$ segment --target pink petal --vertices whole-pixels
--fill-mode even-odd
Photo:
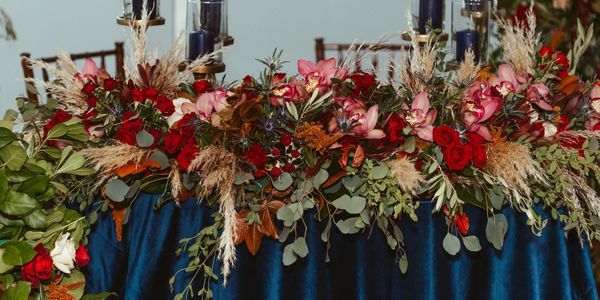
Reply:
[[[423,126],[428,126],[433,124],[435,120],[437,115],[437,111],[436,109],[432,109],[432,110],[428,112],[426,116],[426,120]]]
[[[591,99],[599,99],[600,97],[600,82],[597,82],[592,89],[591,94]]]
[[[209,116],[212,112],[213,108],[213,96],[209,93],[205,93],[200,96],[196,102],[196,111],[200,114],[205,116]],[[183,108],[182,106],[182,110],[183,112]]]
[[[429,110],[429,102],[428,95],[426,92],[422,92],[417,95],[413,101],[412,104],[411,108],[414,109],[421,109],[426,114]]]
[[[378,105],[374,105],[368,110],[365,116],[365,124],[368,132],[370,130],[376,127],[378,116]]]
[[[367,135],[364,137],[367,139],[380,139],[385,138],[386,135],[385,134],[381,129],[376,129],[369,131]]]
[[[542,100],[539,100],[534,102],[537,106],[543,109],[548,111],[552,111],[553,109],[546,101]]]
[[[503,81],[507,81],[513,84],[515,88],[518,84],[516,75],[513,69],[509,66],[505,64],[503,64],[499,66],[498,70],[498,74],[499,78]]]
[[[297,62],[298,67],[298,71],[301,76],[305,77],[309,74],[317,71],[317,68],[313,62],[306,60],[298,60],[298,64]]]
[[[338,127],[338,123],[336,117],[332,117],[329,121],[328,124],[328,132],[333,132],[337,131]]]
[[[486,140],[488,141],[492,141],[493,139],[493,138],[488,128],[484,126],[479,126],[479,129],[475,132]]]
[[[94,60],[88,58],[86,61],[85,65],[84,65],[82,73],[83,73],[83,76],[94,76],[98,74],[98,69],[97,65]]]
[[[431,126],[427,126],[413,129],[417,132],[418,137],[419,137],[424,140],[429,142],[433,141],[433,131],[434,127],[430,125]]]
[[[495,99],[491,99],[487,100],[481,101],[481,105],[482,105],[484,109],[484,113],[479,122],[485,121],[489,119],[490,117],[494,115],[500,105],[500,102]]]
[[[317,72],[322,73],[328,73],[333,71],[335,74],[336,68],[336,59],[334,58],[329,58],[331,59],[322,60],[318,62],[316,66]]]

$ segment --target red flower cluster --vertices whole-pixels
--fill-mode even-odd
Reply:
[[[253,144],[248,150],[244,151],[243,155],[245,159],[251,163],[257,170],[254,175],[256,177],[261,177],[265,175],[264,169],[267,163],[268,159],[267,155],[268,155],[267,151],[259,144]]]
[[[39,282],[42,281],[50,280],[52,275],[53,266],[53,262],[51,257],[49,251],[44,248],[43,244],[37,244],[34,248],[37,254],[32,260],[27,263],[23,265],[21,272],[21,280],[32,283],[32,287],[36,288],[39,286]]]
[[[200,95],[204,93],[209,91],[212,87],[211,83],[209,81],[205,80],[201,80],[193,83],[192,87],[194,91],[197,95]]]
[[[548,46],[544,45],[540,50],[539,55],[542,59],[542,63],[540,66],[541,69],[545,69],[547,65],[543,62],[549,62],[555,55],[554,63],[560,66],[560,70],[556,73],[562,80],[569,75],[568,71],[570,67],[570,63],[567,56],[563,53],[552,48]]]
[[[199,147],[194,143],[188,143],[182,150],[178,155],[177,157],[177,161],[181,169],[188,170],[191,163],[198,155],[200,151]]]
[[[134,112],[129,112],[124,113],[123,119],[123,123],[121,127],[117,131],[115,135],[115,139],[125,144],[134,145],[136,144],[136,134],[143,130],[142,120],[136,116]]]
[[[485,144],[485,140],[477,134],[471,133],[467,133],[468,143],[464,144],[462,142],[459,133],[446,124],[433,129],[433,136],[434,142],[442,147],[442,151],[444,155],[444,160],[448,166],[449,170],[454,171],[463,171],[469,164],[472,161],[475,166],[479,168],[483,167],[487,161],[487,157]]]

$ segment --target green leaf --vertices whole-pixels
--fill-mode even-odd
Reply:
[[[356,222],[361,219],[359,218],[361,217],[354,217],[352,218],[347,218],[349,219],[339,221],[335,223],[339,230],[344,234],[353,234],[359,232],[361,228],[356,227]]]
[[[32,247],[29,243],[21,241],[8,241],[1,246],[4,251],[2,258],[3,262],[8,265],[15,266],[21,266],[26,263],[32,260],[36,254]]]
[[[494,189],[489,189],[489,199],[492,205],[495,209],[500,210],[504,204],[505,196],[501,191],[499,194],[494,191]]]
[[[466,249],[469,251],[473,252],[477,252],[481,250],[481,246],[478,238],[476,237],[478,236],[465,236],[467,237],[462,237],[462,239]]]
[[[443,241],[443,247],[445,251],[451,255],[455,255],[460,251],[461,245],[460,240],[456,236],[449,233],[448,232]]]
[[[64,162],[56,172],[56,174],[64,174],[62,173],[70,174],[70,173],[79,169],[84,166],[85,162],[85,158],[81,152],[75,152]]]
[[[75,269],[73,269],[70,274],[66,274],[63,278],[60,283],[60,286],[65,286],[80,283],[82,282],[85,283],[85,276],[79,271]],[[71,290],[70,288],[68,292],[75,299],[79,299],[83,296],[85,284],[75,289]]]
[[[106,299],[111,296],[117,296],[117,294],[108,292],[102,292],[104,293],[94,294],[87,294],[82,297],[81,300],[102,300]]]
[[[351,214],[358,214],[365,208],[366,204],[366,198],[358,196],[351,197],[345,194],[339,198],[333,201],[332,204],[336,208],[344,210]]]
[[[311,179],[313,184],[315,188],[319,188],[322,184],[326,182],[329,177],[329,173],[324,169],[320,169],[315,176]]]
[[[486,228],[486,236],[489,242],[493,244],[495,248],[499,250],[503,248],[504,239],[508,229],[508,223],[506,217],[502,214],[497,214],[487,219],[488,220]]]
[[[353,193],[358,190],[363,183],[362,179],[358,176],[356,175],[352,177],[345,177],[342,179],[342,183],[347,190],[351,193]]]
[[[169,160],[167,156],[163,152],[159,151],[154,151],[149,157],[149,159],[158,162],[160,165],[160,169],[163,170],[169,167]]]
[[[64,124],[56,124],[48,133],[47,138],[49,139],[53,139],[62,137],[68,133],[68,126],[67,126]]]
[[[381,165],[374,167],[371,174],[373,179],[378,180],[382,179],[386,177],[389,171],[388,167],[384,165]]]
[[[8,191],[8,179],[6,175],[5,174],[5,169],[0,169],[0,201],[4,200]]]
[[[303,258],[306,257],[309,251],[307,245],[306,241],[304,237],[298,237],[294,242],[292,245],[293,251],[299,256]]]
[[[293,250],[293,244],[289,244],[284,247],[283,255],[282,259],[284,266],[288,266],[293,264],[297,259],[297,257]]]
[[[143,148],[147,148],[152,146],[154,143],[154,136],[145,130],[142,130],[136,134],[136,141],[137,145]]]
[[[27,155],[25,149],[17,145],[13,144],[6,146],[0,150],[0,157],[5,164],[10,170],[15,171],[19,171],[27,159]]]
[[[45,175],[37,175],[32,178],[26,181],[19,187],[18,192],[22,192],[34,197],[42,193],[47,189],[49,182],[49,178]]]
[[[16,286],[12,286],[7,289],[6,290],[0,297],[0,300],[27,300],[29,299],[29,295],[31,291],[31,284],[28,282],[21,281],[17,282]]]
[[[0,210],[4,213],[9,215],[14,216],[24,215],[30,212],[37,207],[37,202],[32,198],[26,194],[12,191],[9,191],[6,198],[2,201],[0,201]]]
[[[408,260],[406,254],[403,254],[401,258],[400,257],[399,266],[400,270],[402,274],[406,274],[408,266]]]
[[[42,229],[46,227],[47,225],[47,217],[45,213],[40,209],[35,209],[34,211],[24,217],[24,222],[30,227],[34,229]]]
[[[292,177],[289,173],[285,172],[281,174],[277,180],[273,180],[272,183],[275,188],[280,191],[284,191],[288,189],[293,183],[293,179]]]
[[[5,146],[10,144],[11,143],[17,138],[15,134],[10,130],[6,128],[2,127],[0,127],[0,148],[5,147]]]
[[[130,188],[126,183],[119,179],[116,178],[109,181],[105,186],[104,191],[106,195],[110,200],[118,203],[124,201],[125,197],[128,193]]]

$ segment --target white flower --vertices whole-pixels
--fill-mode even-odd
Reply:
[[[68,233],[62,235],[55,243],[55,247],[50,253],[55,267],[64,273],[70,274],[70,270],[74,268],[74,260],[76,255],[76,251],[75,246],[73,240],[69,239],[70,234]]]
[[[173,100],[173,104],[175,108],[175,111],[167,120],[169,127],[172,127],[174,123],[182,119],[185,114],[190,113],[195,113],[196,111],[194,104],[188,99],[184,98],[178,98]]]
[[[543,122],[542,125],[544,129],[544,137],[551,137],[558,133],[558,129],[554,124],[547,122]]]

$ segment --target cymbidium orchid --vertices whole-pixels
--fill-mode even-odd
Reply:
[[[591,91],[590,98],[590,110],[589,114],[588,119],[585,123],[585,128],[588,130],[599,130],[600,124],[600,82],[597,82],[594,86]]]
[[[527,82],[526,78],[522,76],[518,76],[515,72],[513,68],[505,64],[501,64],[498,69],[498,76],[489,79],[491,85],[496,87],[500,94],[504,96],[508,95],[510,93],[517,93],[521,92],[521,85]]]
[[[422,92],[416,96],[412,103],[410,110],[407,111],[404,117],[405,121],[410,125],[412,129],[411,134],[416,135],[420,138],[426,141],[433,141],[433,132],[434,127],[433,124],[437,115],[437,110],[429,107],[430,103],[426,92]]]
[[[483,124],[493,116],[501,105],[501,99],[493,95],[490,85],[485,81],[475,84],[470,88],[467,96],[463,101],[461,108],[463,122],[466,127],[468,132],[472,132],[476,133],[485,139],[491,142],[492,138],[489,128]]]
[[[380,129],[375,129],[376,124],[377,125],[379,105],[374,105],[369,108],[367,112],[359,116],[357,123],[358,125],[353,128],[354,135],[360,138],[367,139],[380,139],[385,137],[385,133]]]
[[[175,108],[175,112],[166,120],[170,128],[171,127],[178,121],[182,119],[185,114],[192,113],[196,113],[196,108],[192,102],[188,99],[186,98],[179,98],[172,101]]]
[[[287,84],[282,84],[273,88],[272,95],[273,93],[273,97],[271,97],[270,102],[273,105],[279,106],[284,105],[284,101],[301,102],[306,94],[306,91],[304,85],[304,81],[300,80],[296,78],[291,78]]]
[[[331,79],[334,78],[342,79],[346,77],[348,72],[342,68],[337,68],[337,63],[335,58],[319,61],[316,65],[312,62],[307,60],[298,60],[298,72],[306,80],[306,90],[309,92],[313,92],[317,88],[321,88],[329,86],[332,82]]]
[[[107,72],[103,69],[99,69],[95,61],[89,58],[88,58],[85,63],[81,73],[76,74],[75,77],[79,80],[84,83],[89,79],[104,78],[102,79],[108,78],[110,77]]]
[[[547,98],[550,93],[549,88],[545,84],[541,83],[531,85],[526,92],[526,99],[531,103],[536,105],[540,108],[544,110],[551,111],[553,110],[552,106],[548,103]]]

